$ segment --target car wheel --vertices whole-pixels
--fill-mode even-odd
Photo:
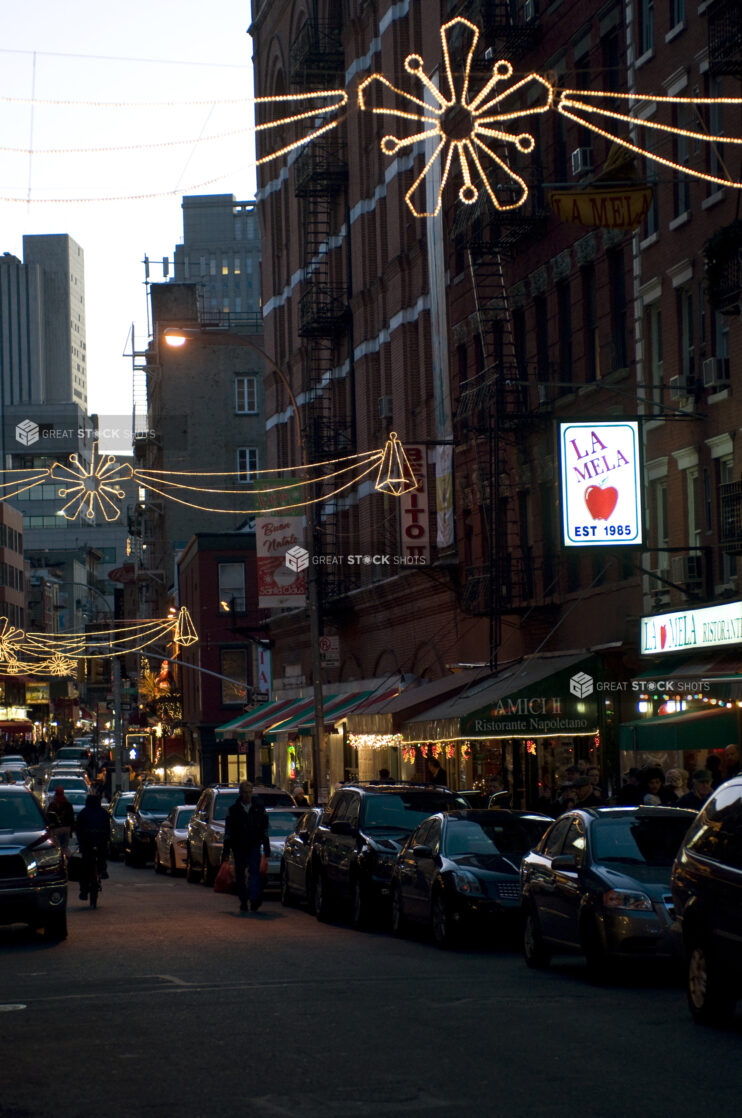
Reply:
[[[211,865],[206,847],[204,844],[203,855],[202,883],[208,887],[213,887],[217,872],[216,868]]]
[[[394,886],[392,890],[391,905],[391,922],[393,935],[400,936],[405,934],[407,927],[407,921],[404,913],[402,896],[399,886]]]
[[[433,937],[436,945],[442,948],[449,948],[454,946],[456,942],[456,931],[449,906],[442,892],[438,890],[433,899],[431,913],[431,921]]]
[[[608,957],[600,933],[600,929],[596,919],[592,918],[587,922],[583,938],[588,974],[591,981],[598,982],[605,981],[608,973]]]
[[[281,904],[285,907],[291,907],[294,903],[294,899],[289,884],[287,868],[283,860],[280,866],[280,896]]]
[[[67,938],[68,933],[66,912],[61,912],[49,917],[44,926],[44,935],[46,939],[55,942],[59,942]]]
[[[530,909],[526,911],[523,936],[523,953],[526,964],[533,969],[543,969],[549,966],[551,954],[542,937],[538,923],[538,919],[534,911]]]
[[[160,858],[159,849],[156,847],[154,857],[154,867],[155,873],[162,875],[166,873],[166,867],[162,863]]]
[[[330,910],[329,897],[327,891],[326,880],[323,871],[319,868],[313,878],[314,913],[318,921],[325,922],[330,919]]]
[[[186,878],[189,883],[196,883],[199,879],[200,875],[198,870],[194,870],[190,846],[189,846],[187,851],[186,870]]]
[[[364,884],[360,876],[356,876],[353,882],[351,898],[351,920],[353,927],[359,930],[365,929],[371,923],[371,904],[368,886]]]
[[[700,1024],[723,1024],[732,1017],[736,1001],[735,991],[729,989],[729,983],[722,974],[707,943],[700,940],[692,946],[688,957],[687,978],[687,995],[690,1011],[695,1021]]]

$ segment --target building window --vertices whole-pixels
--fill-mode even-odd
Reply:
[[[548,312],[547,301],[545,295],[537,295],[533,302],[535,321],[537,369],[537,376],[539,381],[546,381],[550,380],[549,371],[549,351]]]
[[[254,414],[258,412],[257,399],[257,377],[253,375],[239,375],[235,377],[235,412],[238,414]]]
[[[685,0],[669,0],[669,5],[670,27],[672,29],[684,23],[685,17]]]
[[[681,173],[675,175],[673,179],[674,199],[674,218],[681,216],[690,211],[690,183],[687,175]],[[679,166],[686,166],[690,163],[691,145],[690,138],[686,135],[678,133],[675,140],[674,160]],[[690,130],[694,128],[696,121],[694,112],[690,106],[679,106],[675,114],[674,125],[680,129]]]
[[[258,467],[258,452],[257,448],[251,447],[242,447],[237,449],[238,476],[238,480],[241,484],[254,482]]]
[[[247,698],[248,672],[248,662],[247,651],[243,649],[222,649],[220,655],[220,674],[225,677],[221,682],[222,700],[222,706],[237,704],[244,705]]]
[[[653,33],[654,4],[653,0],[638,0],[638,55],[641,57],[653,50],[654,41]]]
[[[700,490],[700,483],[699,472],[697,468],[688,470],[687,474],[688,544],[690,548],[695,549],[699,547],[701,542],[702,518],[702,498]]]
[[[736,556],[721,550],[721,581],[725,584],[730,583],[736,576]],[[720,485],[729,484],[735,480],[734,473],[733,456],[720,458],[718,465],[718,479]],[[718,530],[720,534],[722,530],[721,519],[721,502],[717,500],[717,506],[719,521]]]
[[[695,377],[695,344],[693,320],[693,295],[690,287],[680,287],[676,293],[677,333],[680,350],[679,357],[679,366],[680,372],[685,381],[685,387],[690,388]]]
[[[219,613],[242,613],[245,609],[245,570],[244,563],[218,563],[218,589]]]
[[[596,274],[594,264],[588,264],[582,270],[583,316],[585,343],[585,382],[593,382],[599,378],[599,339],[597,307]]]
[[[662,405],[668,402],[664,400],[662,391],[663,377],[663,349],[661,309],[659,305],[651,305],[646,312],[646,337],[647,343],[646,350],[648,361],[647,377],[650,399],[662,413]]]
[[[619,249],[608,255],[612,333],[612,369],[624,369],[628,367],[626,278],[623,249]]]
[[[572,381],[572,335],[571,312],[571,294],[569,282],[564,281],[557,284],[558,335],[559,341],[559,373],[560,389],[565,391]]]

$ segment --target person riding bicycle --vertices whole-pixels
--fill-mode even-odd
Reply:
[[[108,876],[106,868],[106,854],[110,837],[110,816],[102,806],[98,796],[91,794],[86,797],[85,807],[80,811],[76,821],[76,829],[82,861],[82,871],[80,885],[80,900],[87,900],[93,868],[96,863],[100,879]]]

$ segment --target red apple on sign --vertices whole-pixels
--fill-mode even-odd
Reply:
[[[593,520],[607,520],[614,511],[618,498],[618,490],[613,487],[601,488],[597,486],[589,486],[584,495],[585,502]]]
[[[661,648],[664,649],[666,644],[667,636],[667,630],[665,625],[660,625],[660,638]]]

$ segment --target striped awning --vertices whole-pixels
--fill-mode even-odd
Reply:
[[[264,703],[249,712],[244,712],[234,719],[216,728],[215,737],[219,740],[230,738],[245,738],[264,731],[274,723],[297,714],[312,705],[312,698],[274,700]]]
[[[323,722],[325,726],[334,724],[346,718],[350,713],[369,701],[375,693],[370,690],[326,695],[323,700]],[[299,711],[272,725],[266,737],[270,740],[280,733],[310,733],[315,723],[315,709],[313,701],[307,709]]]

